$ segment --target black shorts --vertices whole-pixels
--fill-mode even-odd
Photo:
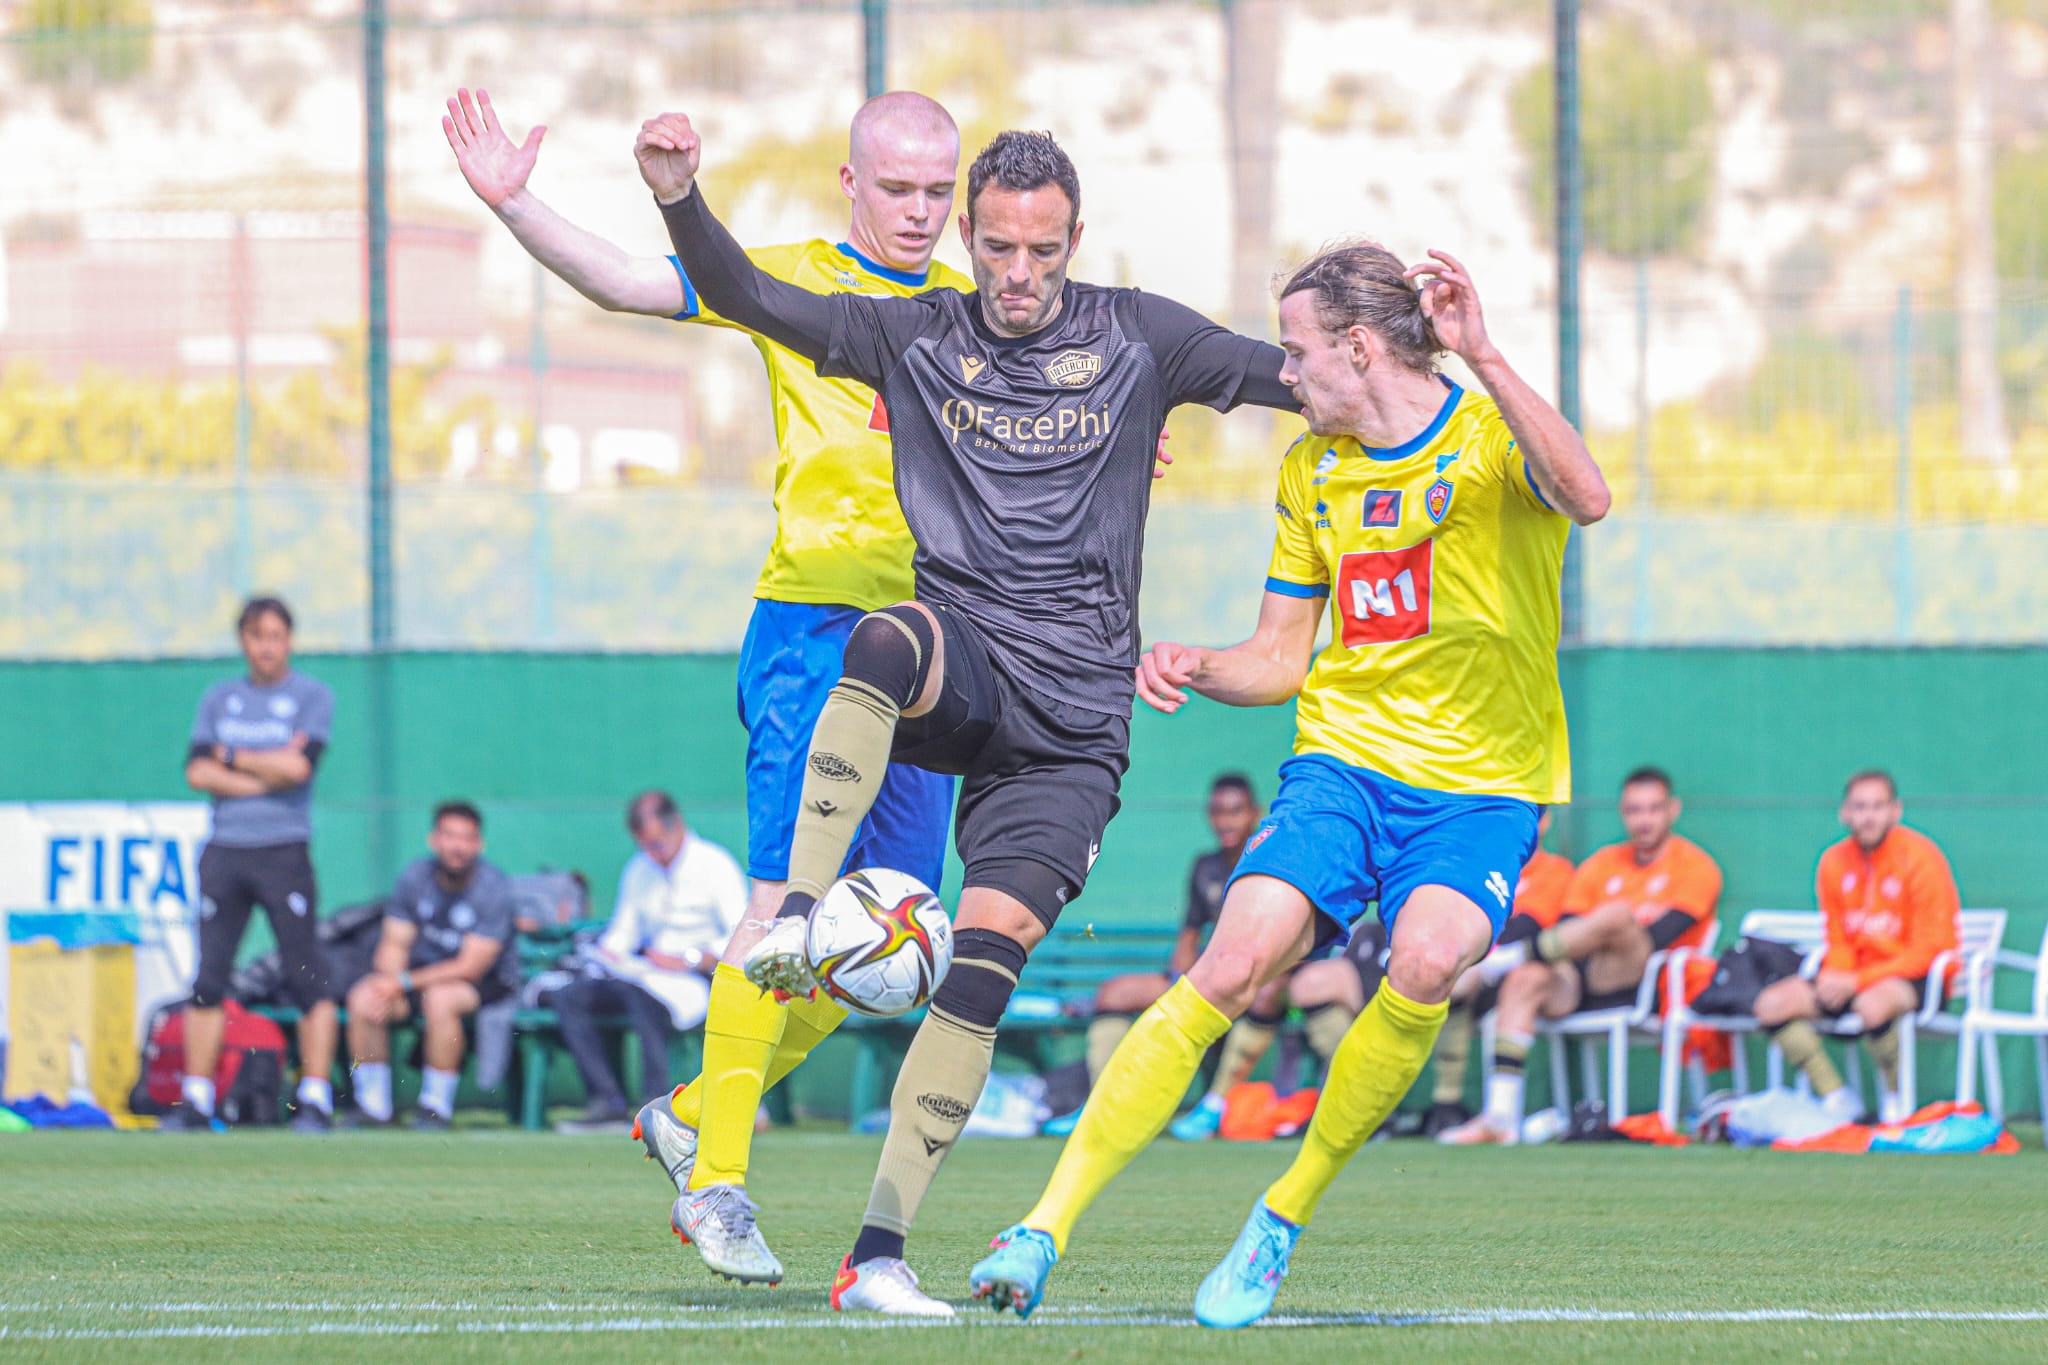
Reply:
[[[940,698],[930,713],[898,722],[891,760],[963,779],[955,819],[955,843],[965,869],[964,884],[1000,890],[1018,899],[1048,928],[1081,893],[1106,828],[1119,809],[1118,789],[1129,760],[1129,719],[1077,707],[1038,692],[1014,680],[966,616],[945,607],[932,607],[942,632],[944,680]]]
[[[193,1002],[205,1008],[222,1003],[253,908],[264,908],[277,941],[285,975],[284,988],[293,1002],[303,1011],[331,998],[325,955],[317,935],[317,886],[306,842],[257,847],[231,847],[209,842],[199,857],[199,961],[193,991]]]
[[[1580,989],[1580,1000],[1573,1012],[1590,1012],[1634,1006],[1641,987],[1640,981],[1625,988],[1602,993],[1591,992],[1587,987],[1586,972],[1588,959],[1571,959],[1565,964],[1575,971]]]
[[[1384,928],[1376,917],[1369,917],[1355,927],[1341,954],[1341,958],[1352,966],[1357,973],[1364,999],[1370,1001],[1385,975],[1386,941]]]

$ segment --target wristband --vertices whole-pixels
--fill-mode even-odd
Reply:
[[[410,994],[414,988],[413,978],[409,970],[401,970],[396,977],[401,991]]]
[[[234,746],[225,746],[220,760],[224,766],[230,769],[234,768],[238,752]]]

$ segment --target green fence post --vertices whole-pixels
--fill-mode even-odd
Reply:
[[[384,46],[387,20],[384,0],[365,0],[363,14],[366,154],[365,158],[368,316],[366,345],[369,644],[367,745],[370,885],[385,886],[394,871],[396,854],[395,745],[391,666],[394,631],[388,274],[389,229],[386,193],[387,148]]]
[[[1914,589],[1912,542],[1912,457],[1911,418],[1912,298],[1910,285],[1901,285],[1898,291],[1893,330],[1894,416],[1897,445],[1895,465],[1895,545],[1894,552],[1895,638],[1902,643],[1913,635]]]

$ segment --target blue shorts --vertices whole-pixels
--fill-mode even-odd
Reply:
[[[865,611],[845,606],[783,602],[757,599],[738,660],[738,709],[747,731],[748,874],[760,880],[786,881],[806,762],[814,728],[829,692],[841,676],[845,641]],[[944,872],[946,840],[954,796],[954,779],[902,764],[891,764],[870,814],[855,836],[844,870],[881,866],[909,873],[937,891]]]
[[[1446,793],[1415,787],[1320,754],[1292,757],[1280,767],[1281,786],[1269,812],[1251,837],[1231,876],[1266,875],[1286,882],[1303,892],[1328,924],[1319,927],[1318,944],[1342,938],[1376,901],[1379,917],[1391,932],[1401,907],[1419,886],[1441,884],[1469,898],[1489,916],[1496,937],[1509,915],[1520,870],[1536,848],[1539,807],[1515,798]]]

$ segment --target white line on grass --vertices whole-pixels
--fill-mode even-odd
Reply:
[[[996,1315],[971,1315],[950,1322],[825,1314],[755,1314],[705,1306],[682,1306],[662,1313],[557,1321],[503,1319],[448,1322],[362,1322],[193,1325],[117,1328],[0,1326],[0,1341],[255,1339],[343,1336],[379,1337],[454,1334],[508,1335],[718,1331],[750,1328],[847,1330],[999,1325]],[[1912,1310],[1832,1311],[1793,1309],[1643,1311],[1543,1308],[1438,1310],[1408,1313],[1337,1313],[1279,1314],[1264,1321],[1263,1328],[1477,1326],[1580,1323],[1727,1324],[1782,1322],[1845,1323],[2001,1323],[2048,1322],[2048,1310]],[[1188,1316],[1140,1311],[1047,1309],[1033,1321],[1038,1329],[1195,1325]],[[276,1311],[376,1311],[375,1305],[284,1305]],[[231,1311],[225,1306],[130,1305],[130,1311]],[[399,1311],[434,1311],[434,1305],[391,1305]],[[0,1305],[6,1311],[29,1311],[29,1305]]]

